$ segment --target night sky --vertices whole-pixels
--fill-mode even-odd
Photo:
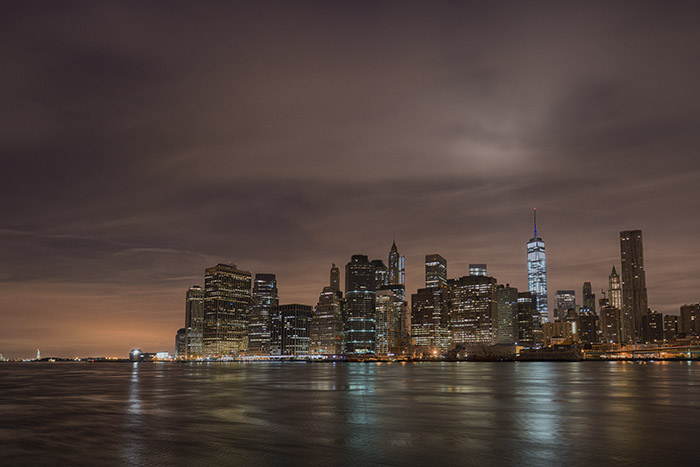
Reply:
[[[174,332],[184,324],[184,294],[190,285],[203,283],[204,268],[228,261],[254,273],[277,273],[281,303],[315,304],[333,262],[343,267],[353,253],[386,260],[393,237],[406,260],[408,294],[423,286],[424,254],[439,253],[448,260],[448,277],[467,275],[468,263],[487,263],[489,274],[524,291],[527,287],[525,245],[532,234],[532,208],[538,208],[538,231],[547,244],[550,308],[556,289],[580,289],[588,280],[599,297],[614,263],[619,268],[619,230],[642,228],[650,308],[678,315],[680,304],[700,301],[700,5],[696,2],[247,2],[14,2],[0,4],[0,352],[7,357],[33,356],[38,346],[44,356],[126,355],[131,348],[174,351]]]

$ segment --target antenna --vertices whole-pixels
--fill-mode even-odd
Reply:
[[[534,230],[534,238],[537,238],[537,231],[536,214],[536,208],[534,208],[533,211]]]

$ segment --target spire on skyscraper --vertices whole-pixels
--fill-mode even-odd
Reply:
[[[533,216],[534,234],[534,238],[537,238],[537,232],[536,213],[536,208],[534,208],[533,211]]]

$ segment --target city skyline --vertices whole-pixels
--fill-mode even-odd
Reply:
[[[550,318],[556,290],[577,290],[588,280],[596,297],[606,286],[613,265],[621,276],[619,232],[639,229],[644,232],[644,267],[649,308],[677,316],[682,305],[700,301],[700,188],[698,71],[693,44],[700,41],[696,4],[635,2],[569,4],[393,3],[234,5],[198,5],[60,4],[3,4],[2,100],[0,211],[0,353],[9,357],[33,356],[38,346],[44,355],[125,355],[130,348],[172,349],[174,332],[184,326],[183,296],[191,285],[204,285],[204,269],[229,262],[253,274],[275,274],[280,303],[316,305],[333,262],[341,267],[356,253],[386,261],[393,238],[404,259],[407,298],[424,284],[424,255],[438,253],[448,261],[448,278],[469,274],[469,264],[487,264],[489,275],[522,291],[527,291],[526,243],[532,236],[532,208],[538,207],[538,234],[546,243]]]

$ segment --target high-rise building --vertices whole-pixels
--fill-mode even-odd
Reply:
[[[185,315],[186,343],[186,354],[191,357],[202,356],[203,331],[204,325],[204,290],[198,285],[194,285],[187,290],[186,297],[186,311]]]
[[[497,289],[497,303],[498,311],[497,334],[497,343],[509,345],[516,342],[518,335],[518,290],[508,284],[504,285],[499,285]],[[482,276],[480,274],[471,274],[472,269],[470,264],[470,275]]]
[[[519,292],[517,296],[517,326],[514,330],[515,343],[518,345],[528,346],[533,345],[538,342],[536,334],[541,333],[540,318],[539,312],[534,307],[532,292]],[[542,335],[538,340],[543,340]]]
[[[687,304],[680,307],[679,332],[683,334],[687,337],[700,335],[700,304]]]
[[[346,282],[346,299],[344,339],[344,350],[346,354],[371,354],[375,352],[375,301],[376,297],[375,280],[375,268],[365,255],[353,255],[350,262],[346,266],[345,278]]]
[[[485,264],[469,264],[469,275],[474,276],[487,276],[487,265]]]
[[[497,282],[495,278],[483,276],[464,276],[456,279],[452,279],[448,282],[449,296],[449,301],[451,305],[451,324],[453,345],[488,344],[495,344],[497,339],[498,311]]]
[[[600,324],[602,341],[606,343],[621,343],[621,310],[617,308],[608,306],[609,307],[603,307],[600,311]]]
[[[252,303],[252,309],[248,329],[248,353],[255,355],[270,355],[270,318],[272,308],[279,305],[278,291],[276,277],[274,274],[256,274],[253,284]]]
[[[405,303],[403,299],[395,294],[394,291],[388,288],[382,288],[376,291],[375,313],[376,333],[375,331],[376,351],[377,355],[394,355],[400,353],[401,335],[401,316],[404,309]]]
[[[405,285],[405,257],[400,255],[394,241],[391,248],[388,259],[388,272],[389,276],[388,279],[390,285]]]
[[[622,310],[622,294],[621,281],[619,276],[616,271],[615,266],[613,266],[612,271],[609,277],[608,299],[610,307],[615,308]]]
[[[582,308],[579,314],[578,319],[576,322],[576,332],[579,342],[594,343],[598,342],[598,318],[590,308]]]
[[[175,352],[176,357],[185,358],[187,355],[187,328],[182,328],[177,330],[175,342],[176,354]]]
[[[342,293],[338,290],[331,286],[326,286],[321,293],[311,321],[310,344],[310,351],[312,354],[329,355],[342,355],[342,343],[343,325],[342,318],[343,306]]]
[[[251,298],[251,272],[238,270],[235,265],[219,264],[205,270],[203,353],[208,356],[227,355],[237,355],[246,350],[248,345],[247,328]]]
[[[564,321],[566,317],[569,310],[576,310],[576,301],[575,290],[556,290],[556,299],[555,318],[560,321]]]
[[[642,316],[643,340],[644,343],[661,343],[664,339],[663,318],[663,314],[652,310],[650,310]]]
[[[340,271],[338,267],[337,267],[334,262],[330,270],[330,287],[331,287],[336,290],[340,291]]]
[[[533,293],[534,308],[538,311],[540,318],[540,324],[549,321],[547,299],[547,278],[546,265],[545,242],[537,236],[536,210],[534,210],[534,235],[527,244],[528,287],[529,292]]]
[[[425,287],[428,288],[443,286],[447,284],[447,260],[438,254],[432,254],[430,255],[426,255],[425,260]]]
[[[271,310],[271,331],[270,346],[271,350],[270,354],[274,356],[300,356],[309,355],[310,347],[310,331],[312,316],[312,307],[307,305],[294,304],[274,306]]]
[[[679,315],[667,315],[669,314],[663,316],[664,324],[664,339],[667,341],[671,341],[677,338],[679,333]]]
[[[638,342],[642,340],[642,316],[647,313],[648,307],[643,255],[642,230],[620,231],[622,290],[622,336],[624,342]]]
[[[380,259],[376,259],[371,262],[375,270],[375,290],[378,290],[389,285],[389,272],[387,267],[384,262]]]
[[[583,285],[582,294],[582,312],[585,310],[592,312],[595,316],[596,308],[596,296],[592,291],[592,287],[590,282],[586,281]]]
[[[433,355],[437,353],[446,353],[451,345],[451,339],[447,290],[446,286],[441,286],[418,289],[411,297],[411,337],[414,341],[417,351],[425,355]]]

